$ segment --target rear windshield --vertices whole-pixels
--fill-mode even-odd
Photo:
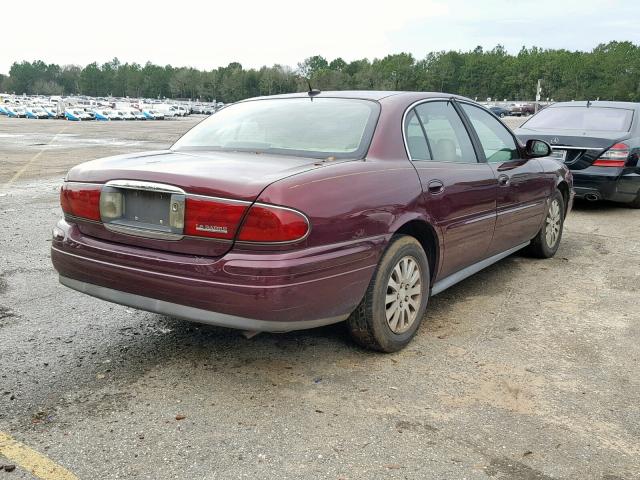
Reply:
[[[317,158],[362,158],[366,154],[379,113],[379,104],[366,100],[326,98],[282,98],[243,102],[226,107],[199,124],[180,138],[172,148],[176,150],[206,150],[245,151],[302,156]]]
[[[627,109],[604,107],[562,106],[564,107],[550,107],[543,110],[529,120],[525,125],[527,128],[546,129],[581,130],[585,131],[606,131],[625,132],[630,130],[631,124],[633,117],[633,110]]]

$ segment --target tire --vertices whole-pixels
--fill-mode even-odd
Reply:
[[[505,116],[505,114],[504,113],[500,113],[500,118],[504,118]]]
[[[375,270],[367,290],[360,304],[347,320],[348,329],[355,342],[366,348],[388,353],[399,351],[411,341],[421,323],[427,306],[430,287],[430,274],[428,257],[420,244],[413,236],[399,235],[393,237]],[[409,271],[409,286],[413,286],[413,290],[394,289],[392,282],[396,285],[407,285],[402,281],[407,270]],[[386,300],[397,292],[396,300],[386,304]],[[408,293],[404,300],[400,301],[400,293]],[[413,274],[417,269],[418,279],[412,280]],[[410,296],[414,297],[413,302],[406,302]],[[388,311],[391,318],[387,321]]]
[[[636,197],[632,202],[628,204],[630,208],[636,209],[640,209],[640,191],[639,191]]]
[[[549,206],[546,213],[544,223],[537,235],[532,239],[527,251],[533,256],[539,258],[551,258],[556,254],[562,237],[565,213],[564,199],[560,191],[556,190],[550,199]]]

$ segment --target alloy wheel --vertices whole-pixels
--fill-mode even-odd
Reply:
[[[545,235],[547,246],[551,248],[554,247],[560,235],[561,219],[561,210],[558,199],[554,199],[551,204],[546,218]]]
[[[387,323],[392,332],[397,334],[401,334],[409,330],[415,321],[422,301],[422,277],[420,267],[417,261],[412,256],[405,256],[399,260],[392,270],[388,281],[385,302],[385,310]]]

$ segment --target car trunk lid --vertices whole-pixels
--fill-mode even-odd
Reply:
[[[72,169],[67,176],[67,182],[100,185],[100,204],[101,223],[78,221],[79,228],[84,234],[110,241],[137,246],[193,255],[222,256],[231,248],[237,229],[245,213],[264,188],[277,180],[321,166],[317,159],[279,155],[232,152],[189,152],[161,151],[111,157],[82,164]],[[202,210],[202,201],[211,202],[211,208],[219,211],[224,220],[233,224],[196,224],[191,230],[184,225],[196,207]],[[225,238],[211,238],[218,235]]]
[[[553,131],[528,129],[523,127],[516,130],[516,134],[523,143],[532,138],[543,140],[550,144],[552,148],[552,157],[564,163],[572,170],[580,170],[589,167],[606,150],[616,144],[630,138],[629,132],[594,131]]]

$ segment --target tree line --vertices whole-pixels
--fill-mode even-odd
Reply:
[[[499,45],[489,51],[479,47],[467,52],[453,51],[431,52],[418,61],[409,53],[392,54],[380,59],[363,59],[347,62],[341,58],[330,60],[318,55],[307,58],[295,68],[282,65],[246,69],[236,61],[224,67],[206,71],[185,67],[161,66],[153,64],[122,63],[116,58],[101,65],[95,62],[85,66],[48,64],[40,60],[16,62],[11,66],[8,76],[0,74],[0,91],[22,94],[107,96],[215,100],[227,103],[254,96],[305,91],[309,85],[322,90],[400,90],[449,92],[483,100],[489,97],[495,99],[530,100],[535,98],[537,80],[542,79],[542,97],[556,100],[589,99],[640,101],[640,44],[613,41],[599,46],[588,52],[559,49],[523,48],[514,56]]]

